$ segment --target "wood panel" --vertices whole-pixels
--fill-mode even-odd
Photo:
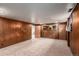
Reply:
[[[65,40],[66,38],[66,23],[58,23],[58,25],[56,24],[56,28],[55,26],[52,30],[48,29],[43,30],[42,28],[42,37],[50,38],[55,39],[61,39]],[[55,25],[55,24],[51,24],[53,25],[48,25],[49,27]]]
[[[73,55],[78,55],[79,57],[79,5],[78,3],[73,13],[73,19],[72,28],[72,32],[70,34],[70,47],[72,51]]]
[[[5,47],[9,45],[13,44],[26,40],[31,39],[31,24],[28,24],[26,23],[13,20],[10,19],[0,18],[0,48]]]
[[[36,25],[35,28],[35,36],[36,38],[40,38],[41,36],[41,26],[40,25]]]
[[[59,39],[67,40],[66,39],[66,23],[62,23],[64,24],[59,24]]]
[[[58,35],[56,28],[52,29],[53,25],[44,25],[46,26],[42,26],[42,37],[48,38],[52,38],[55,39],[59,36]]]

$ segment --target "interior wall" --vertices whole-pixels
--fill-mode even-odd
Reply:
[[[59,24],[59,39],[67,40],[66,39],[66,33],[67,35],[66,30],[66,23],[61,23],[63,24]]]
[[[31,24],[26,23],[22,22],[9,19],[4,18],[0,18],[0,48],[5,47],[9,45],[14,44],[18,42],[20,42],[26,40],[31,39]]]
[[[51,29],[53,30],[46,28],[48,29],[43,29],[42,27],[42,37],[47,38],[51,38],[55,39],[58,38],[58,31],[54,29]]]
[[[35,28],[35,36],[36,38],[40,38],[41,36],[41,26],[40,25],[36,25]]]
[[[72,28],[72,32],[70,34],[70,47],[74,55],[79,55],[79,4],[78,4],[75,9],[73,13],[73,19]]]
[[[45,29],[44,31],[42,28],[42,37],[50,38],[55,39],[61,39],[65,40],[66,38],[66,23],[58,23],[60,24],[56,25],[56,28],[51,30]],[[49,24],[49,26],[50,26],[50,25]]]

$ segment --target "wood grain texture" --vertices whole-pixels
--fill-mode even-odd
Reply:
[[[0,18],[0,48],[8,46],[25,40],[31,39],[31,24],[28,24],[26,23],[13,20],[10,19]]]
[[[73,19],[72,28],[72,32],[70,34],[70,47],[72,51],[73,55],[78,55],[79,57],[79,5],[78,3],[73,13]]]
[[[41,26],[39,25],[37,26],[35,26],[35,36],[36,38],[40,38],[41,36]]]
[[[66,23],[62,23],[64,24],[59,24],[59,39],[67,40],[66,39]]]
[[[54,30],[49,30],[45,29],[44,31],[42,28],[42,37],[50,38],[55,39],[61,39],[65,40],[66,38],[66,23],[59,23],[57,27],[56,26],[57,29],[56,30],[52,29]],[[50,26],[50,25],[49,24],[49,26]]]

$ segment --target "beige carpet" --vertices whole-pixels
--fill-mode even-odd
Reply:
[[[54,39],[42,38],[35,38],[37,39],[33,39],[19,43],[13,45],[0,49],[0,55],[3,56],[71,56],[72,54],[68,46],[67,47],[67,43],[66,40],[58,40]]]

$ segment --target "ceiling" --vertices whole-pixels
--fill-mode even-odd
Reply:
[[[62,22],[66,22],[67,19],[71,13],[72,12],[68,12],[69,9],[75,6],[74,5],[73,3],[0,3],[0,16],[3,16],[8,18],[12,18],[18,20],[24,21],[27,22],[31,22],[37,24],[51,23]]]

